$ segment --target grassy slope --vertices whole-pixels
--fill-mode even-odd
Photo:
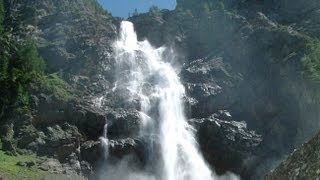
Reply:
[[[49,174],[47,172],[34,168],[30,168],[18,166],[17,163],[20,162],[34,161],[35,162],[39,160],[35,155],[26,155],[10,156],[6,154],[5,153],[2,149],[1,144],[1,140],[0,143],[0,177],[2,177],[8,180],[19,180],[23,179],[32,180],[39,180],[47,174]]]

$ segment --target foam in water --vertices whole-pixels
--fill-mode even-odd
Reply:
[[[109,146],[109,142],[107,136],[107,131],[108,125],[107,122],[104,126],[103,135],[104,136],[100,137],[100,141],[104,150],[104,157],[105,155],[104,159],[107,159],[109,154],[109,150],[108,152]]]
[[[114,49],[118,75],[116,85],[114,90],[118,88],[126,89],[130,95],[130,99],[127,101],[132,101],[138,98],[140,105],[141,115],[143,127],[141,129],[141,136],[146,136],[157,135],[161,150],[160,153],[161,163],[158,164],[159,174],[157,179],[168,180],[208,180],[219,179],[210,169],[204,160],[198,149],[194,134],[193,128],[188,124],[184,114],[183,104],[182,99],[185,93],[184,87],[181,83],[175,70],[168,61],[163,59],[165,53],[170,53],[163,47],[157,49],[152,47],[148,41],[138,41],[132,22],[124,21],[121,24],[120,38],[114,43]],[[231,175],[225,179],[231,179],[236,178]],[[103,140],[107,141],[106,134]],[[166,58],[171,55],[166,54]]]

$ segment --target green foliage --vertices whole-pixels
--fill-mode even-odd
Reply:
[[[4,0],[0,0],[0,34],[2,34],[4,30],[4,27],[5,13]]]
[[[6,108],[13,109],[19,111],[28,110],[29,100],[27,89],[30,83],[34,81],[36,77],[40,76],[44,74],[45,65],[43,60],[38,53],[37,49],[30,39],[21,45],[15,45],[10,39],[10,34],[4,34],[0,39],[0,43],[5,45],[0,50],[0,66],[1,64],[0,73],[0,111],[4,111]]]
[[[5,154],[4,152],[0,150],[0,174],[11,180],[28,179],[39,180],[43,178],[48,172],[43,171],[35,168],[30,167],[32,168],[22,167],[17,165],[18,162],[27,162],[34,161],[32,162],[40,161],[36,156],[32,155],[26,155],[10,156]]]
[[[223,2],[221,0],[217,5],[217,9],[219,10],[223,10],[221,11],[225,10],[225,6]]]
[[[36,82],[38,87],[40,91],[44,92],[51,93],[57,98],[65,102],[70,100],[73,99],[71,87],[64,81],[59,73],[56,73],[52,74],[43,76],[39,76]]]
[[[316,40],[309,42],[306,47],[306,50],[305,59],[303,63],[304,71],[303,73],[312,80],[317,82],[320,83],[320,41]]]
[[[32,41],[31,40],[27,40],[27,42],[20,48],[19,49],[18,53],[17,51],[18,58],[15,62],[15,68],[16,68],[23,72],[23,74],[28,74],[32,75],[32,74],[36,73],[40,74],[44,72],[45,68],[45,64],[43,59],[42,58],[39,54],[36,47]]]
[[[204,3],[203,6],[203,12],[208,15],[209,13],[210,15],[210,8],[208,4],[206,3]]]
[[[161,11],[159,7],[153,5],[153,7],[152,5],[149,9],[149,12],[152,14],[157,14],[161,13]]]
[[[13,110],[19,113],[27,112],[29,109],[29,95],[28,90],[37,88],[39,92],[43,92],[54,95],[55,97],[64,101],[68,101],[72,99],[72,93],[67,83],[57,74],[45,75],[45,62],[39,54],[35,45],[30,39],[20,45],[16,45],[10,41],[10,35],[5,33],[0,39],[0,43],[5,46],[0,47],[0,118],[6,110]]]
[[[133,13],[132,16],[138,16],[139,14],[138,10],[136,9],[138,8],[135,8]]]
[[[0,48],[0,82],[6,79],[7,77],[7,71],[9,63],[9,57],[10,45],[9,41],[6,36],[2,35],[4,36],[0,37],[0,42],[2,46]]]
[[[106,11],[97,1],[98,0],[84,0],[84,1],[87,5],[89,7],[93,9],[96,13],[106,15],[110,15],[109,12]]]

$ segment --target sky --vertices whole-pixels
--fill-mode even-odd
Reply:
[[[98,0],[99,3],[109,12],[111,12],[113,16],[124,17],[122,18],[127,18],[129,13],[133,13],[135,9],[137,9],[139,13],[146,12],[147,12],[152,5],[155,5],[162,9],[170,9],[170,10],[174,9],[176,5],[176,1],[174,0]]]

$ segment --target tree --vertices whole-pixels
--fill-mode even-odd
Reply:
[[[217,6],[217,9],[222,11],[225,10],[225,6],[223,2],[221,1],[220,1]]]
[[[135,8],[133,13],[132,16],[136,16],[139,15],[137,8]]]
[[[45,63],[41,56],[40,56],[34,43],[30,39],[26,41],[25,45],[23,45],[17,53],[18,57],[15,64],[15,68],[19,69],[20,70],[24,73],[36,73],[41,74],[44,72],[45,68]]]
[[[156,6],[154,5],[149,8],[149,12],[153,14],[157,14],[160,13],[160,9]]]

